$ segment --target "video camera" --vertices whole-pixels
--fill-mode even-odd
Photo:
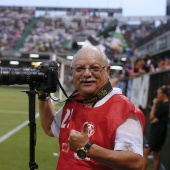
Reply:
[[[37,91],[42,91],[48,93],[52,93],[56,92],[57,88],[58,69],[58,67],[57,62],[48,60],[50,61],[45,61],[40,64],[37,69],[21,68],[0,68],[0,85],[9,85],[20,84],[18,85],[26,84],[35,85]]]
[[[40,64],[36,69],[22,68],[0,68],[0,85],[11,85],[18,84],[20,85],[25,84],[29,84],[30,88],[29,90],[21,91],[27,93],[29,98],[29,118],[30,136],[30,159],[29,164],[30,170],[38,169],[38,165],[35,161],[35,153],[36,133],[35,110],[35,102],[36,104],[35,96],[37,93],[34,89],[38,91],[42,91],[46,93],[52,93],[56,92],[57,88],[57,84],[63,91],[63,89],[58,79],[58,67],[57,62],[48,60],[50,61],[45,61]],[[59,101],[59,99],[55,99],[55,97],[50,96],[50,98],[56,101]]]

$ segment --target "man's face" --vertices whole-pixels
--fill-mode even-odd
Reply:
[[[106,64],[102,57],[101,57],[99,53],[93,50],[92,50],[85,52],[81,52],[75,57],[71,70],[72,70],[73,78],[73,82],[76,88],[79,92],[82,97],[84,98],[88,97],[88,96],[96,93],[106,84],[108,80],[108,76],[110,71],[110,66],[106,66]]]
[[[157,96],[159,102],[160,100],[160,103],[163,99],[164,94],[162,93],[161,89],[158,89],[157,92]]]

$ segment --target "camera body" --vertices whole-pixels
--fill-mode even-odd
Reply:
[[[0,68],[0,85],[9,85],[20,84],[18,85],[27,84],[33,85],[35,86],[37,91],[42,91],[47,93],[51,93],[56,92],[57,88],[58,70],[58,66],[56,61],[52,61],[48,60],[49,61],[45,61],[40,64],[37,69],[21,68]]]

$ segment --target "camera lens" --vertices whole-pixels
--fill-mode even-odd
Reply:
[[[18,69],[10,68],[0,68],[0,85],[4,85],[21,84],[29,84],[34,82],[35,81],[39,81],[39,82],[43,81],[45,76],[44,73],[40,72],[40,71],[35,69],[17,68]]]

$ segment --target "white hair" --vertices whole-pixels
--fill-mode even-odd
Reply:
[[[80,53],[85,52],[85,53],[92,50],[95,51],[97,52],[95,53],[98,53],[103,59],[106,65],[109,65],[109,62],[107,57],[104,51],[104,49],[99,46],[89,45],[85,45],[87,46],[82,46],[82,48],[77,51],[77,52],[73,57],[73,59],[71,65],[72,67],[75,57],[76,59],[76,55],[77,57]]]

